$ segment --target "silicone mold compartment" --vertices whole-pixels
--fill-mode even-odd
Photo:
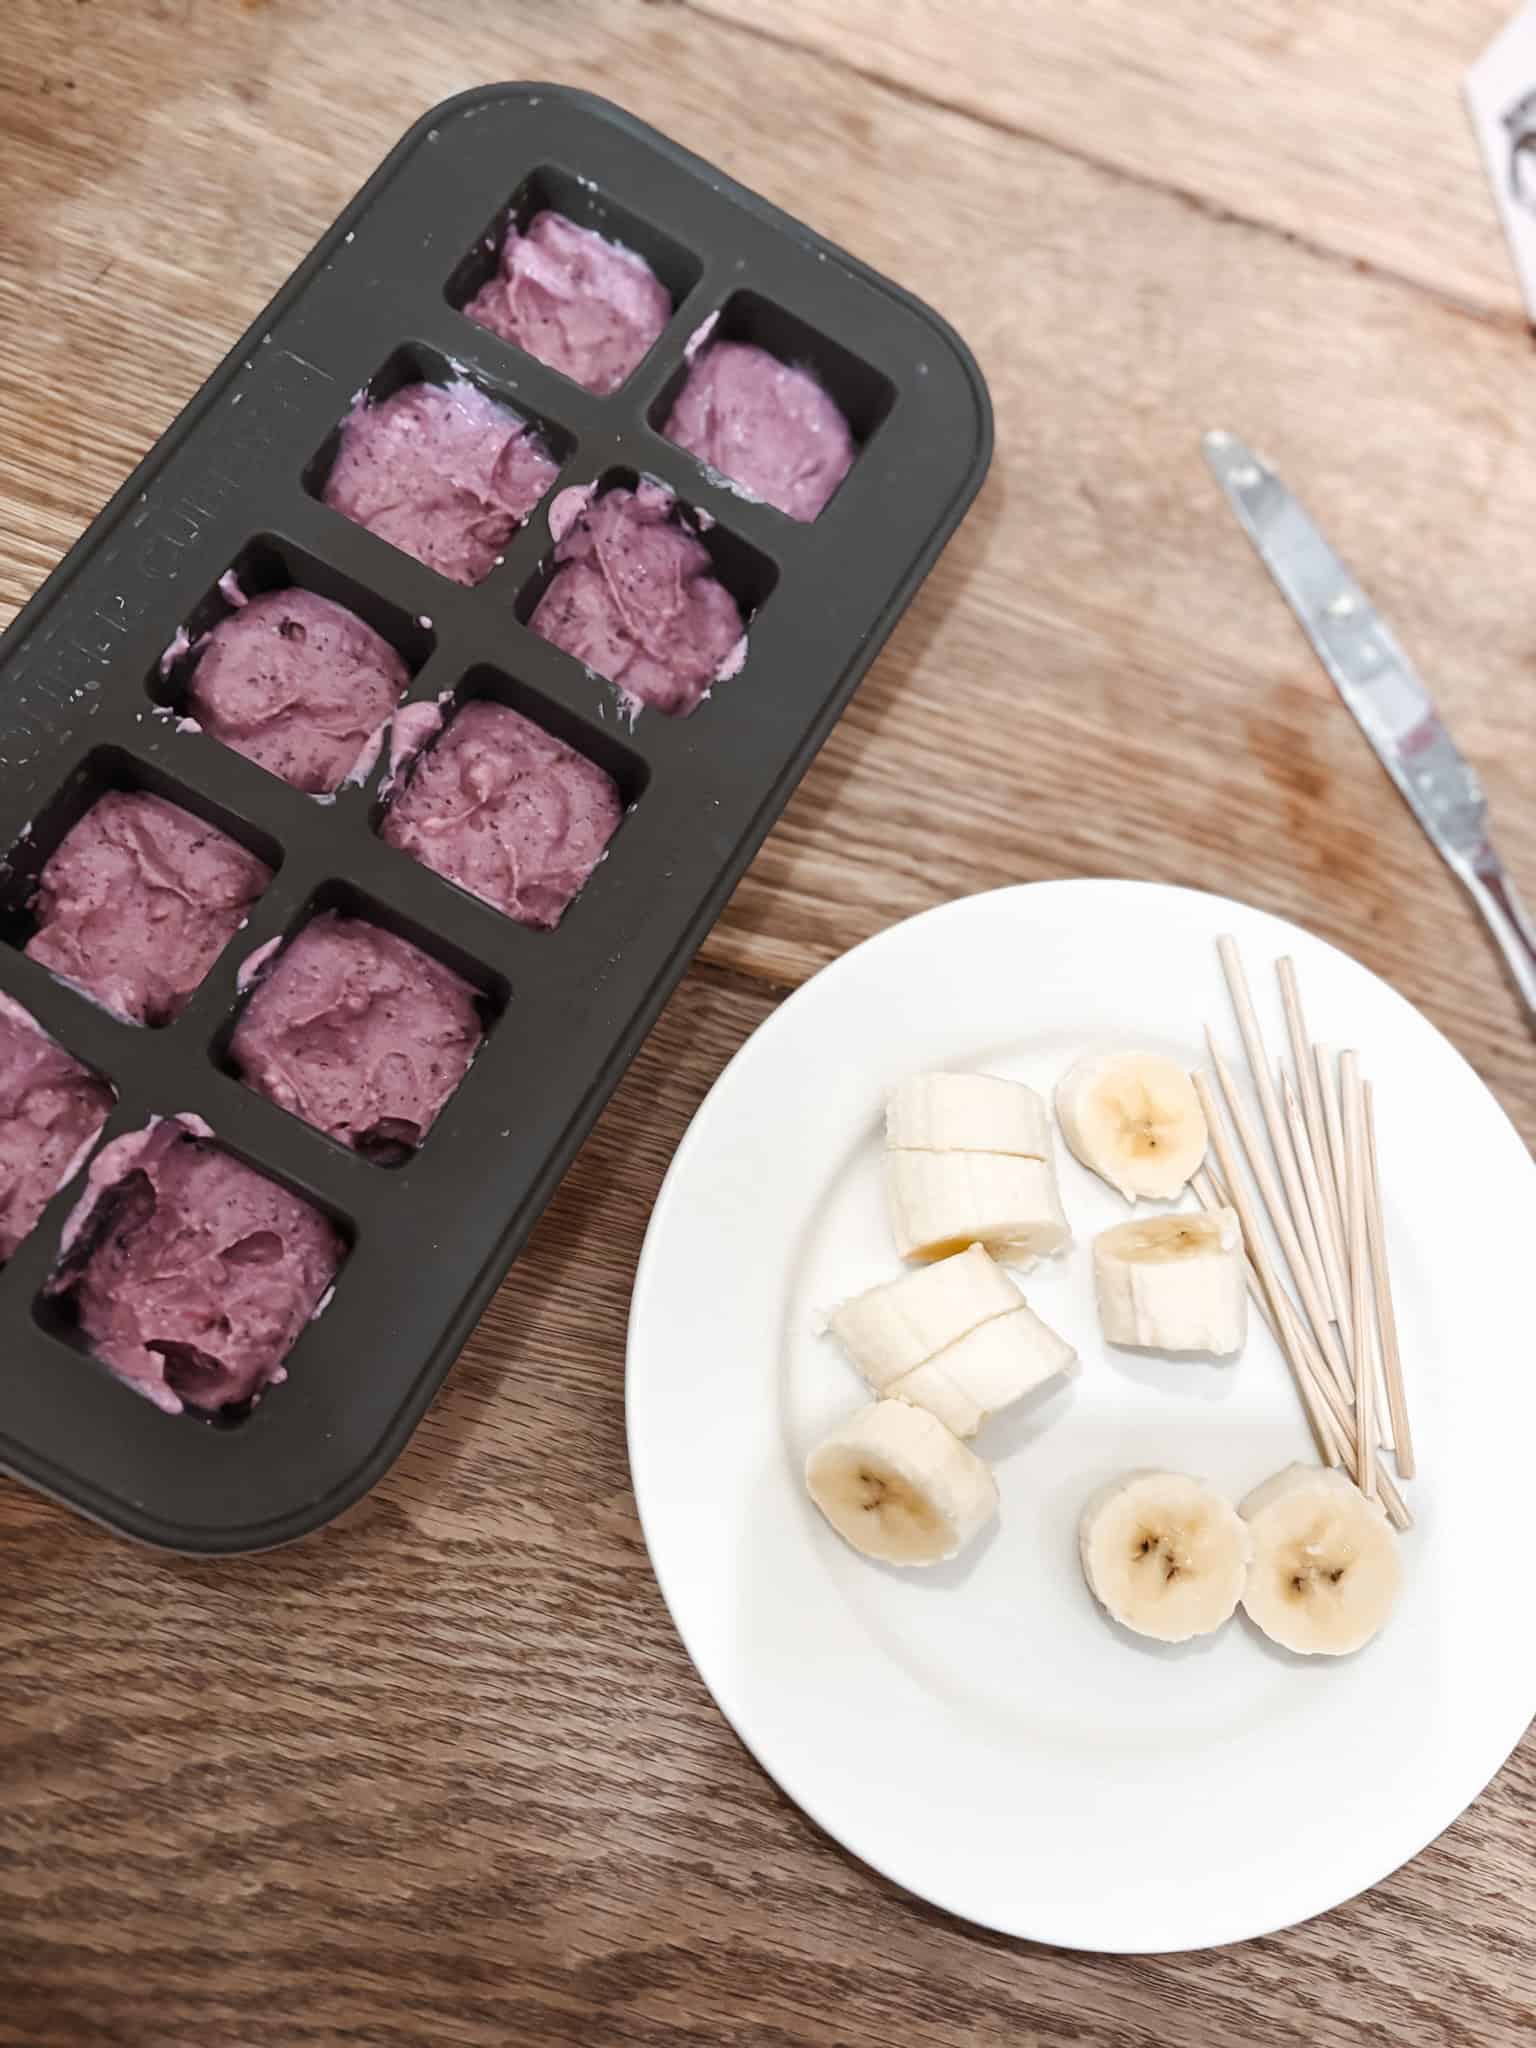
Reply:
[[[853,466],[856,470],[868,445],[891,410],[896,398],[895,386],[868,363],[758,291],[742,289],[732,294],[711,318],[708,333],[699,339],[700,351],[717,342],[741,342],[757,347],[793,367],[809,370],[838,404],[850,426],[857,451]],[[686,351],[647,410],[651,426],[664,436],[674,406],[693,365]]]
[[[289,1376],[232,1429],[164,1415],[85,1357],[56,1307],[38,1314],[80,1174],[0,1272],[0,1465],[122,1531],[184,1552],[239,1553],[302,1537],[360,1497],[397,1455],[732,888],[980,485],[991,451],[990,403],[973,359],[936,314],[781,211],[606,102],[545,84],[479,88],[433,110],[407,134],[0,640],[0,986],[118,1094],[100,1143],[178,1110],[201,1116],[228,1150],[310,1199],[342,1226],[349,1248],[332,1300],[288,1356]],[[604,858],[553,931],[523,927],[378,839],[386,763],[329,802],[307,796],[176,719],[186,664],[162,678],[158,661],[180,627],[195,636],[224,614],[218,579],[231,568],[252,593],[290,580],[355,608],[406,656],[413,705],[491,695],[532,717],[615,773],[628,810]],[[563,466],[557,487],[651,476],[703,516],[706,545],[750,618],[745,665],[687,717],[627,716],[611,687],[526,628],[553,556],[548,496],[478,588],[460,588],[331,510],[315,496],[354,394],[418,376],[463,376],[540,427]],[[453,964],[485,994],[488,1037],[419,1150],[387,1171],[277,1108],[228,1070],[241,962],[327,906],[374,918]],[[37,866],[94,793],[112,785],[150,787],[223,826],[274,866],[273,880],[179,1017],[153,1032],[124,1025],[22,954]],[[800,526],[715,479],[660,431],[693,334],[711,313],[731,332],[810,363],[845,407],[861,445],[858,461],[813,526]],[[466,319],[458,309],[495,261],[487,236],[547,204],[640,250],[668,286],[675,312],[659,340],[618,392],[595,396]]]
[[[230,1046],[240,1018],[266,971],[276,967],[284,951],[314,918],[330,913],[381,929],[409,943],[471,984],[483,1037],[474,1057],[478,1061],[506,1009],[511,994],[503,978],[457,948],[443,943],[433,930],[401,915],[395,908],[344,880],[334,879],[320,884],[293,917],[276,945],[244,988],[237,985],[237,1002],[221,1022],[211,1042],[211,1056],[222,1069],[240,1081],[245,1079]],[[405,1159],[364,1152],[361,1156],[392,1167],[405,1163]],[[269,1104],[278,1116],[293,1114],[276,1103]],[[429,1143],[437,1127],[435,1123],[422,1142]]]
[[[110,745],[94,747],[66,774],[35,815],[24,824],[0,862],[0,939],[23,949],[36,930],[35,900],[41,872],[71,829],[109,792],[143,793],[163,799],[229,836],[275,871],[281,866],[282,852],[279,842],[169,767]]]
[[[698,539],[710,558],[713,575],[733,596],[749,636],[753,622],[776,586],[779,571],[774,560],[759,548],[740,538],[730,521],[713,515],[701,523],[696,517],[698,493],[675,492],[681,524]],[[517,617],[526,624],[560,569],[552,542],[532,577],[521,588],[514,601]],[[631,467],[608,467],[595,479],[594,502],[613,489],[634,490],[644,474]]]
[[[195,643],[239,609],[220,586],[230,575],[247,601],[290,587],[303,590],[350,609],[396,650],[414,678],[435,647],[435,637],[430,628],[389,601],[374,586],[340,573],[305,549],[274,535],[262,534],[247,542],[179,623],[192,645],[168,665],[157,655],[146,677],[146,690],[153,702],[179,715],[187,711],[187,693],[200,651]]]
[[[94,1379],[104,1373],[79,1325],[79,1314],[73,1287],[54,1288],[45,1284],[33,1301],[34,1323],[53,1349],[75,1353],[77,1371]],[[242,1427],[262,1404],[244,1402],[203,1416],[189,1407],[178,1416],[161,1416],[171,1428],[193,1435]],[[355,1235],[349,1217],[329,1208],[324,1211],[340,1242],[340,1256],[332,1286],[343,1285]],[[286,1176],[273,1168],[265,1158],[257,1158],[216,1138],[213,1145],[280,1185],[287,1185]],[[114,1203],[110,1192],[92,1213],[83,1243],[106,1235],[112,1227]],[[290,1363],[309,1349],[307,1329],[287,1355]],[[69,1368],[55,1358],[53,1370],[67,1374]]]
[[[512,197],[504,203],[446,282],[446,295],[449,305],[460,311],[497,272],[502,244],[509,225],[524,233],[537,215],[550,210],[633,251],[644,259],[670,295],[674,313],[688,299],[703,273],[700,257],[649,221],[600,189],[593,180],[578,172],[546,163],[527,174]]]

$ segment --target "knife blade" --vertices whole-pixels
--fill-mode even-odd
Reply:
[[[1436,849],[1471,895],[1488,924],[1533,1021],[1536,1017],[1536,929],[1491,843],[1486,798],[1478,777],[1438,715],[1426,685],[1388,625],[1307,513],[1270,467],[1233,434],[1215,429],[1204,436],[1204,456],[1234,512],[1372,748]]]

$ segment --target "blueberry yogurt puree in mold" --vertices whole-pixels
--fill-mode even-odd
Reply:
[[[512,534],[524,523],[555,480],[558,469],[534,428],[462,378],[444,386],[423,382],[407,385],[376,405],[359,398],[343,423],[338,449],[322,492],[325,503],[446,577],[470,587],[487,576]]]
[[[188,1408],[209,1412],[250,1401],[286,1376],[285,1357],[328,1293],[342,1258],[344,1246],[332,1226],[311,1204],[214,1146],[198,1118],[166,1119],[109,1144],[92,1164],[87,1192],[65,1230],[63,1259],[50,1284],[52,1294],[72,1297],[80,1328],[99,1360],[169,1414]]]
[[[58,1046],[20,1005],[0,993],[0,1264],[9,1259],[34,1227],[48,1201],[73,1174],[104,1125],[114,1101],[112,1089]]]
[[[396,1160],[418,1146],[466,1071],[483,1037],[473,986],[408,941],[360,919],[325,912],[308,922],[261,979],[232,1037],[230,1056],[250,1086],[339,1141],[381,1160]]]
[[[666,436],[728,479],[798,521],[811,521],[818,515],[852,466],[856,449],[847,421],[837,404],[809,372],[785,363],[757,346],[726,340],[706,345],[693,354],[691,366],[666,426]]]
[[[554,927],[596,866],[621,819],[624,807],[616,784],[602,768],[524,716],[498,703],[477,698],[464,704],[441,739],[422,753],[379,828],[384,840],[521,923],[540,928]]]
[[[680,518],[676,500],[661,486],[644,479],[633,489],[563,491],[550,507],[557,569],[529,622],[534,631],[614,684],[631,704],[681,716],[693,711],[714,683],[737,673],[746,654],[745,624],[733,596],[714,575],[708,550]]]
[[[662,332],[673,310],[670,295],[641,256],[549,210],[539,213],[522,234],[511,224],[499,252],[498,271],[462,309],[473,320],[596,394],[611,393],[629,376]]]
[[[385,726],[410,680],[405,661],[378,633],[345,607],[297,587],[250,597],[238,592],[237,607],[202,640],[187,692],[187,707],[208,734],[304,792],[330,795],[348,778],[369,772]],[[226,577],[219,585],[227,600],[236,603],[238,588]]]
[[[141,792],[109,791],[70,829],[41,870],[34,912],[37,926],[25,953],[130,1023],[164,1025],[179,1013],[271,879],[271,870],[228,835],[161,797]]]

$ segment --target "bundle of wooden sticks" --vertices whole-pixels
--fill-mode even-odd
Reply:
[[[1411,1526],[1411,1516],[1382,1454],[1390,1451],[1399,1480],[1411,1479],[1415,1468],[1383,1220],[1371,1084],[1362,1077],[1357,1053],[1314,1045],[1307,1034],[1293,963],[1287,957],[1276,964],[1294,1066],[1271,1065],[1237,945],[1227,936],[1218,945],[1263,1127],[1261,1132],[1230,1065],[1208,1029],[1207,1038],[1217,1089],[1205,1072],[1194,1075],[1218,1168],[1204,1168],[1190,1184],[1202,1206],[1235,1208],[1244,1232],[1251,1295],[1289,1362],[1323,1462],[1346,1470],[1367,1495],[1378,1500],[1399,1530]]]

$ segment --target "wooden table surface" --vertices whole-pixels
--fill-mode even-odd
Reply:
[[[1536,637],[1529,572],[1536,517],[1536,362],[1459,98],[1460,76],[1512,0],[965,0],[525,0],[6,0],[0,30],[0,619],[9,617],[409,121],[439,97],[494,77],[558,77],[614,96],[937,304],[972,342],[995,394],[999,455],[981,499],[774,832],[413,1443],[372,1497],[333,1530],[273,1556],[204,1565],[140,1551],[1,1481],[0,2041],[38,2048],[483,2044],[1157,2048],[1242,2044],[1515,2044],[1536,2029],[1531,1741],[1444,1839],[1372,1894],[1298,1931],[1224,1952],[1144,1961],[1052,1953],[971,1930],[897,1892],[824,1840],[740,1749],[684,1657],[649,1572],[628,1483],[621,1402],[626,1299],[651,1200],[686,1122],[724,1062],[792,987],[865,935],[949,897],[1021,879],[1118,873],[1217,888],[1299,920],[1355,953],[1429,1013],[1536,1138],[1536,1056],[1479,928],[1325,683],[1202,471],[1199,430],[1224,422],[1259,443],[1304,491],[1417,656],[1488,786],[1512,864],[1536,890]]]

